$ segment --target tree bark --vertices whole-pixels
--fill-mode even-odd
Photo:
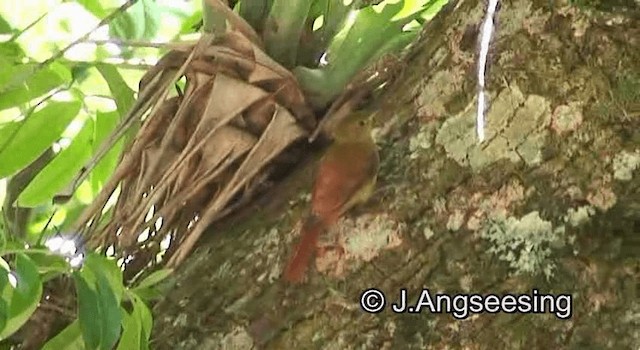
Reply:
[[[485,12],[485,1],[453,1],[425,28],[401,77],[376,102],[381,168],[377,193],[368,204],[341,221],[328,239],[339,239],[345,249],[344,255],[327,249],[318,256],[305,285],[287,285],[279,277],[297,238],[299,222],[306,210],[312,165],[308,165],[234,219],[211,228],[208,237],[177,272],[167,297],[155,306],[154,349],[245,349],[253,348],[389,349],[454,348],[485,349],[546,348],[550,349],[597,348],[627,349],[640,347],[640,153],[640,27],[637,1],[605,8],[595,1],[581,7],[562,1],[503,1],[497,15],[497,26],[490,50],[487,89],[486,141],[479,145],[475,136],[477,37]],[[459,321],[449,313],[393,313],[390,304],[404,287],[414,302],[423,287],[440,293],[519,294],[543,293],[572,295],[572,316],[565,321],[552,313],[478,313]],[[358,305],[362,291],[374,287],[387,294],[388,304],[382,313],[368,314]]]

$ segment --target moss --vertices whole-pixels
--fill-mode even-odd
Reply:
[[[623,104],[628,104],[640,101],[640,73],[632,73],[627,71],[620,73],[616,80],[615,85],[615,89],[614,93]]]
[[[607,86],[600,89],[603,90],[599,95],[598,102],[590,108],[590,114],[598,116],[602,119],[602,117],[614,122],[623,122],[628,120],[638,113],[638,105],[640,102],[640,74],[626,71],[615,72],[616,76],[612,78],[613,82],[610,88]]]

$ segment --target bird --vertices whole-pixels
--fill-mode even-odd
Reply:
[[[356,111],[346,116],[342,121],[338,122],[331,135],[334,140],[320,159],[313,186],[309,213],[304,220],[300,232],[300,240],[284,270],[283,276],[285,280],[291,283],[301,283],[304,279],[310,263],[316,251],[319,237],[326,232],[351,208],[368,200],[374,190],[379,166],[379,156],[377,147],[371,135],[371,114],[363,111]]]

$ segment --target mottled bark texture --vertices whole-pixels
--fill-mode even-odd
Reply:
[[[507,349],[637,349],[640,345],[640,33],[637,2],[616,5],[615,11],[563,1],[503,1],[497,16],[497,33],[491,48],[487,87],[490,104],[487,114],[487,141],[479,146],[475,138],[476,74],[476,39],[486,2],[471,0],[454,3],[426,27],[400,79],[377,101],[381,168],[378,190],[373,199],[338,225],[339,240],[346,248],[342,256],[328,248],[317,258],[306,285],[288,286],[279,279],[307,205],[310,171],[304,171],[270,195],[260,199],[252,214],[213,229],[179,271],[167,297],[155,307],[154,349],[241,349],[253,347],[271,349],[420,349],[424,348]],[[533,287],[545,293],[572,293],[573,311],[571,319],[562,321],[552,314],[478,314],[461,321],[448,314],[393,314],[388,307],[380,314],[365,314],[357,304],[361,291],[372,286],[395,296],[402,287],[415,294],[420,288],[449,293],[530,293]]]

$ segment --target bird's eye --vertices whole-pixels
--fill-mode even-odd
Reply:
[[[364,120],[360,120],[359,123],[360,126],[364,126],[366,125],[366,121]]]

